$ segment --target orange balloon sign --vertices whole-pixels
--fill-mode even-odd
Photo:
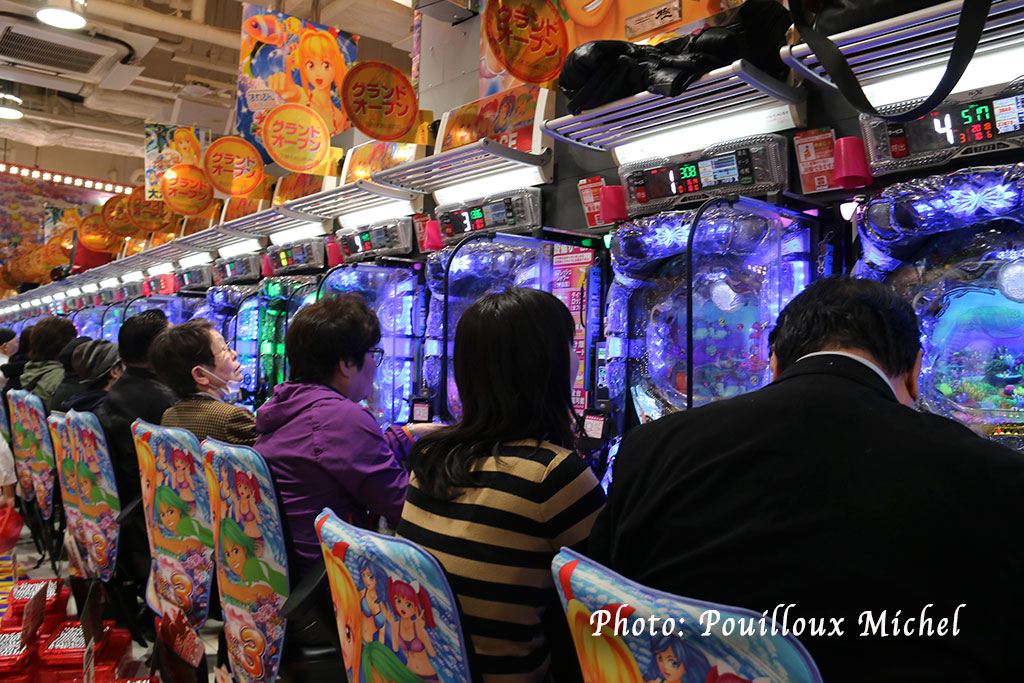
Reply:
[[[166,171],[161,178],[161,187],[164,203],[176,213],[187,216],[198,215],[208,209],[214,198],[214,189],[201,168],[188,164],[177,164]]]
[[[322,117],[315,111],[302,105],[288,103],[272,108],[265,118],[262,127],[262,138],[267,152],[273,160],[289,171],[306,171],[316,168],[326,159],[330,149],[330,132]]]
[[[147,201],[145,197],[145,188],[140,186],[133,191],[128,197],[129,219],[138,229],[148,233],[164,228],[173,221],[173,211],[161,201]]]
[[[124,242],[124,237],[112,233],[105,225],[102,213],[93,213],[83,219],[80,229],[80,240],[83,245],[90,250],[104,252],[115,250],[119,251]]]
[[[550,0],[494,0],[487,3],[484,20],[488,45],[509,73],[527,83],[543,83],[558,76],[568,52],[568,33],[564,22],[558,10]]]
[[[264,174],[262,158],[256,147],[244,139],[236,136],[221,137],[208,147],[204,156],[204,170],[209,180],[218,191],[231,196],[245,196],[257,188],[263,180]]]
[[[397,140],[405,136],[417,121],[419,113],[417,98],[411,84],[404,74],[394,67],[383,62],[369,61],[359,63],[347,73],[342,85],[342,104],[349,118],[357,129],[374,139],[385,141]]]
[[[113,233],[122,236],[130,236],[138,229],[132,223],[129,217],[128,197],[125,195],[114,195],[104,203],[102,213],[105,225]]]

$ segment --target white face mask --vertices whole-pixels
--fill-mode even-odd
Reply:
[[[203,366],[196,366],[210,381],[210,388],[217,392],[222,400],[228,400],[236,395],[241,387],[241,381],[227,380]]]

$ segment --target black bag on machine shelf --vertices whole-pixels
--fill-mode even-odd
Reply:
[[[970,63],[982,34],[991,5],[991,0],[964,0],[954,41],[945,72],[934,92],[914,108],[896,115],[881,115],[867,99],[858,80],[841,51],[827,36],[882,21],[941,4],[947,0],[810,0],[790,0],[789,4],[794,24],[802,40],[810,46],[829,77],[846,100],[860,112],[894,121],[909,121],[917,119],[933,111],[952,91]],[[809,20],[806,5],[817,4],[813,25]]]
[[[778,55],[790,23],[789,13],[775,0],[748,0],[736,13],[735,21],[725,26],[706,28],[698,34],[678,37],[656,45],[639,45],[623,41],[595,41],[583,44],[569,54],[559,75],[559,86],[569,99],[568,109],[572,114],[645,91],[672,97],[677,96],[696,80],[711,71],[743,58],[773,76],[783,78],[787,70]]]

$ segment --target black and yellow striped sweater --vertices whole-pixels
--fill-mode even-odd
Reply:
[[[426,496],[412,476],[398,534],[428,549],[444,567],[463,614],[463,629],[474,645],[477,666],[487,683],[543,681],[550,664],[541,623],[546,607],[556,601],[550,563],[561,546],[574,546],[586,540],[605,498],[593,473],[575,453],[548,443],[529,441],[504,445],[498,455],[478,460],[473,469],[482,487],[465,490],[452,500],[444,501]]]

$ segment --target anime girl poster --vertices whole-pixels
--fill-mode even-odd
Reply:
[[[189,164],[202,167],[202,143],[201,134],[198,128],[190,126],[166,125],[146,122],[145,127],[145,196],[147,201],[162,201],[162,194],[160,181],[165,171],[178,164]]]
[[[46,421],[46,412],[40,399],[33,394],[23,391],[17,391],[17,395],[11,399],[12,405],[18,403],[18,427],[15,439],[20,442],[15,449],[16,462],[21,459],[22,465],[19,481],[23,478],[26,463],[28,467],[29,483],[40,508],[43,518],[48,520],[52,516],[54,483],[53,473],[55,466],[53,447]]]
[[[269,111],[280,104],[295,103],[308,107],[320,114],[334,136],[349,128],[350,123],[341,104],[341,86],[350,64],[355,61],[357,37],[336,29],[246,3],[243,8],[236,119],[236,129],[239,135],[253,144],[260,150],[267,164],[272,161],[265,149],[260,132],[263,120]]]
[[[470,680],[464,640],[458,620],[454,598],[439,566],[432,557],[407,541],[379,535],[344,524],[330,509],[325,509],[317,518],[316,524],[326,565],[339,636],[348,679],[354,683],[380,683],[432,681],[436,683],[452,683]]]
[[[67,416],[67,428],[75,454],[74,461],[77,478],[79,507],[88,555],[101,580],[108,581],[113,574],[116,561],[119,527],[116,519],[121,509],[112,463],[102,427],[94,414],[71,410]]]
[[[213,576],[213,537],[211,505],[203,463],[196,438],[184,429],[157,428],[137,419],[132,428],[140,465],[143,504],[152,552],[150,584],[152,589],[147,591],[147,603],[157,612],[161,600],[178,605],[194,627],[199,628],[207,619]]]
[[[75,455],[66,416],[50,415],[47,419],[53,445],[64,509],[67,522],[64,543],[69,559],[69,575],[81,578],[87,578],[96,574],[88,552],[89,545],[80,511],[80,500]]]
[[[687,600],[639,585],[612,572],[569,550],[563,549],[555,558],[552,566],[558,591],[585,680],[613,680],[625,683],[766,683],[772,681],[819,683],[821,678],[816,666],[804,647],[794,638],[768,634],[761,637],[740,636],[735,629],[727,634],[720,624],[728,619],[761,619],[762,615],[748,610]],[[601,609],[627,618],[626,628],[617,633],[608,625],[601,626],[599,636],[594,633]],[[717,609],[722,621],[705,629],[700,616],[709,609]],[[656,628],[649,627],[651,615],[658,617]]]
[[[280,613],[288,596],[287,558],[281,518],[276,503],[277,499],[268,468],[258,453],[250,448],[234,446],[208,440],[202,444],[215,521],[214,529],[217,575],[229,654],[236,679],[242,683],[273,679],[277,673],[283,648],[285,622]]]

